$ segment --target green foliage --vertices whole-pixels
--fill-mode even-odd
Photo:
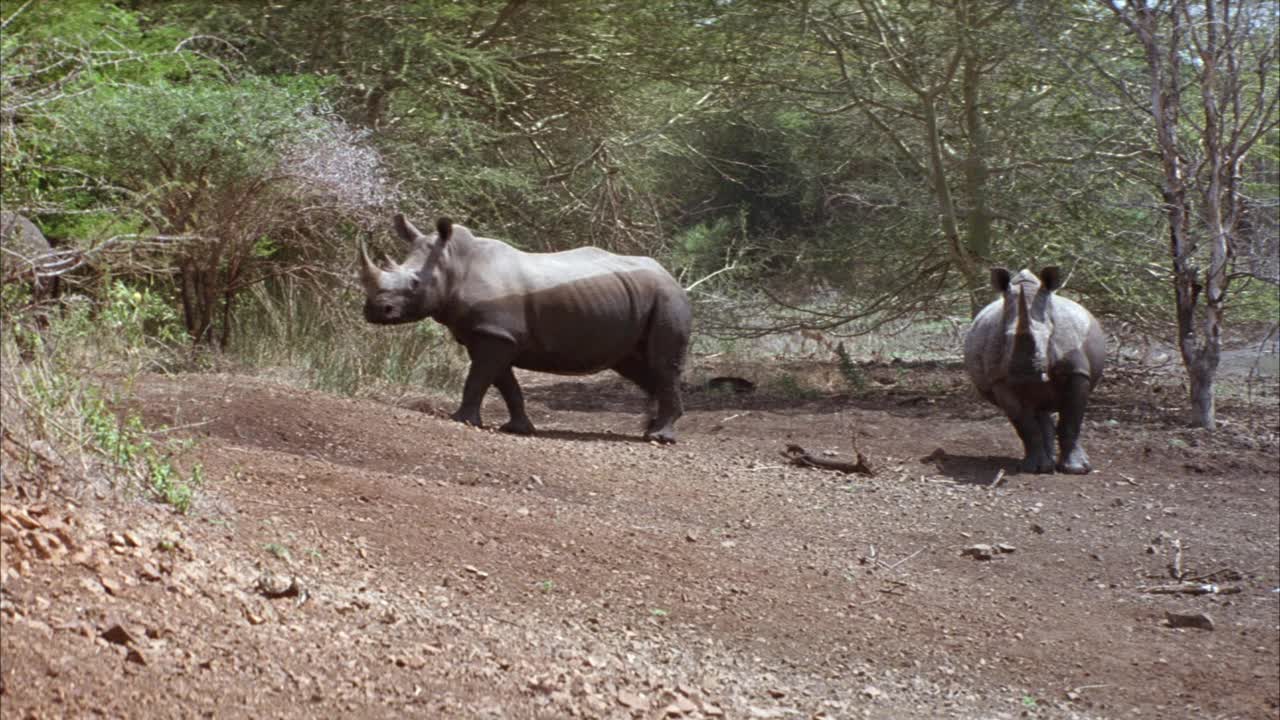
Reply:
[[[182,231],[199,222],[181,214],[192,209],[185,203],[166,213],[165,201],[255,181],[276,168],[282,152],[304,135],[320,130],[320,120],[308,110],[318,106],[320,99],[310,82],[272,82],[252,77],[233,83],[212,79],[178,83],[156,82],[144,85],[101,85],[65,103],[57,136],[69,164],[86,173],[106,179],[140,193],[153,193],[162,205],[154,215],[164,216],[170,232]]]
[[[196,490],[202,483],[202,468],[198,463],[186,474],[176,464],[175,455],[185,449],[180,443],[176,449],[157,444],[139,416],[131,413],[122,417],[113,412],[95,388],[87,388],[82,407],[85,425],[89,432],[90,447],[104,456],[118,470],[128,474],[150,492],[155,499],[168,504],[182,514],[189,510]]]
[[[106,292],[106,302],[99,314],[98,320],[128,347],[142,347],[148,340],[170,345],[179,343],[182,339],[181,321],[171,304],[163,299],[151,287],[143,286],[136,288],[121,280],[115,280]]]
[[[846,350],[844,342],[836,344],[836,352],[839,372],[851,389],[855,391],[863,391],[866,387],[866,377],[862,370]]]
[[[6,431],[24,447],[43,445],[68,462],[62,469],[65,481],[73,479],[89,483],[101,478],[113,487],[128,492],[140,492],[181,512],[187,512],[202,481],[202,469],[197,463],[184,470],[179,458],[190,449],[190,444],[161,439],[162,430],[149,429],[136,412],[117,409],[128,406],[140,364],[165,351],[153,341],[175,331],[170,309],[145,289],[135,290],[119,281],[109,291],[110,302],[95,311],[82,301],[51,317],[48,328],[38,332],[8,305],[5,309],[4,333],[0,340],[0,371],[3,375],[3,398],[0,409]]]
[[[395,327],[372,326],[360,314],[364,296],[349,289],[332,290],[290,279],[260,285],[250,294],[242,311],[241,341],[233,351],[236,358],[253,367],[287,369],[303,386],[350,395],[378,387],[457,389],[465,376],[466,358],[444,328],[430,321]]]

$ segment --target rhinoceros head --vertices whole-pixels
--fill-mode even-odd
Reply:
[[[428,317],[438,308],[444,295],[446,245],[452,235],[452,221],[448,218],[440,218],[437,223],[437,233],[434,238],[421,233],[400,213],[393,218],[397,233],[410,247],[409,256],[401,263],[387,262],[385,270],[374,264],[369,258],[364,243],[360,247],[360,278],[366,293],[365,318],[370,323],[393,324],[417,321]]]
[[[992,285],[1003,295],[1002,323],[1004,336],[1002,364],[1011,381],[1042,382],[1048,379],[1050,342],[1053,331],[1053,318],[1052,309],[1053,294],[1062,284],[1058,267],[1046,267],[1037,276],[1024,269],[1013,277],[1005,268],[994,268],[991,272]]]

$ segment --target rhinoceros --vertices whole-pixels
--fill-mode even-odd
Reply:
[[[991,283],[1003,296],[980,310],[964,341],[965,368],[982,397],[1000,407],[1013,425],[1024,446],[1023,472],[1061,472],[1084,475],[1092,471],[1088,456],[1078,440],[1089,394],[1101,379],[1106,355],[1106,340],[1099,322],[1082,305],[1054,293],[1062,285],[1058,267],[1046,267],[1036,276],[1026,269],[1013,276],[1004,268],[991,269]],[[1059,413],[1056,432],[1060,455],[1055,466],[1053,412]]]
[[[395,232],[411,247],[406,260],[382,270],[371,261],[363,244],[360,248],[361,280],[367,295],[363,311],[367,322],[379,324],[405,323],[431,318],[445,326],[471,358],[461,404],[452,419],[479,427],[481,403],[490,385],[495,385],[506,403],[511,419],[499,429],[518,434],[534,433],[513,368],[569,375],[583,375],[611,369],[640,387],[657,406],[646,427],[645,438],[664,443],[675,442],[674,423],[683,413],[679,381],[689,343],[692,313],[684,288],[652,258],[617,255],[592,246],[548,254],[524,252],[500,240],[479,237],[447,218],[439,218],[433,236],[422,233],[400,213],[394,217]]]

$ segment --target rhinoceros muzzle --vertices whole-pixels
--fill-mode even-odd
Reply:
[[[364,308],[364,316],[367,322],[375,324],[395,324],[405,322],[409,319],[400,310],[393,305],[385,303],[367,302]]]
[[[1035,340],[1029,333],[1016,333],[1014,337],[1013,346],[1008,368],[1008,378],[1015,383],[1030,383],[1047,382],[1048,378],[1043,355],[1037,351]]]

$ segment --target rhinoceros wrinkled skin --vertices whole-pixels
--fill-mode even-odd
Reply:
[[[1078,439],[1090,393],[1102,377],[1107,345],[1100,323],[1081,304],[1055,294],[1061,283],[1059,268],[1045,267],[1038,276],[1025,269],[1013,277],[1004,267],[991,270],[992,285],[1003,296],[979,311],[964,341],[965,367],[981,396],[1003,409],[1023,443],[1025,455],[1021,465],[1022,472],[1061,472],[1084,475],[1092,471],[1088,456]],[[1059,454],[1055,465],[1053,412],[1059,413],[1056,432]]]
[[[460,406],[451,418],[479,427],[481,402],[490,385],[496,386],[508,407],[510,420],[500,428],[508,433],[534,433],[513,367],[558,374],[588,374],[611,369],[640,386],[657,405],[656,415],[650,418],[644,437],[666,443],[675,441],[674,423],[683,413],[679,381],[689,343],[692,313],[686,292],[653,258],[617,255],[592,247],[552,253],[526,253],[498,240],[479,237],[446,218],[439,219],[433,236],[420,232],[401,214],[393,220],[398,235],[411,247],[407,260],[384,270],[374,265],[361,246],[361,280],[366,292],[365,319],[374,324],[396,324],[431,318],[447,327],[455,339],[466,348],[471,361]]]

